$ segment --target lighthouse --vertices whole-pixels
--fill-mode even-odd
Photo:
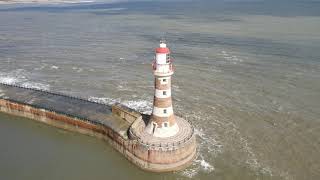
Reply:
[[[172,76],[174,73],[172,61],[170,54],[170,50],[164,41],[160,41],[160,45],[155,50],[155,56],[152,64],[154,79],[154,97],[152,115],[144,115],[133,122],[128,132],[129,138],[133,140],[133,144],[129,144],[129,149],[134,148],[134,153],[128,157],[138,157],[132,162],[136,162],[141,167],[156,172],[177,171],[191,164],[197,153],[196,136],[195,138],[194,128],[190,122],[174,114],[172,105],[171,88]]]
[[[171,94],[171,77],[174,72],[172,62],[170,55],[170,50],[167,46],[164,40],[162,40],[159,47],[155,49],[155,59],[152,65],[153,69],[155,91],[154,94],[153,109],[152,114],[146,129],[147,133],[155,137],[165,138],[170,137],[175,135],[179,132],[179,128],[176,122],[175,117],[173,110]]]

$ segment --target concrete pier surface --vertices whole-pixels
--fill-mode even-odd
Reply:
[[[29,118],[53,126],[97,137],[105,140],[122,154],[129,160],[144,170],[156,172],[164,172],[181,170],[190,164],[196,155],[196,141],[192,125],[187,121],[179,117],[175,117],[180,128],[178,133],[174,136],[166,138],[153,137],[145,132],[145,128],[151,116],[142,114],[120,104],[115,104],[112,106],[89,101],[81,98],[67,96],[62,94],[27,88],[4,84],[0,84],[0,111],[9,114]]]

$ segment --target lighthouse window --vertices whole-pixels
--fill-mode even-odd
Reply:
[[[163,112],[165,115],[167,113],[167,109],[164,109]]]
[[[165,91],[163,91],[163,95],[167,95],[167,92]]]
[[[169,63],[170,61],[170,54],[167,54],[167,58],[166,63]]]
[[[168,78],[162,78],[160,82],[162,84],[168,84]]]

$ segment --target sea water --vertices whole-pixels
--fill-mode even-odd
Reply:
[[[120,102],[143,113],[151,113],[154,87],[151,64],[160,39],[165,38],[171,50],[175,68],[172,85],[174,110],[195,124],[199,150],[199,154],[190,167],[180,172],[157,174],[141,171],[113,149],[106,142],[78,134],[61,130],[21,118],[0,114],[0,179],[186,179],[240,179],[244,180],[257,179],[320,179],[320,167],[320,108],[320,2],[316,1],[291,0],[231,1],[193,1],[182,0],[178,1],[124,1],[112,3],[104,1],[88,3],[42,5],[32,4],[0,5],[0,82],[63,93],[109,104]]]

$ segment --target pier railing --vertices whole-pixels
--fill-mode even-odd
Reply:
[[[49,94],[61,96],[68,98],[75,99],[87,102],[103,105],[107,106],[111,111],[111,106],[108,105],[104,103],[99,103],[101,102],[94,101],[87,99],[84,98],[79,96],[68,95],[58,92],[54,92],[46,90],[35,88],[33,88],[22,86],[17,85],[13,84],[4,83],[0,83],[0,85],[15,87],[19,88],[24,89],[35,91],[36,91]]]
[[[144,141],[139,138],[137,141],[140,144],[151,150],[159,150],[166,151],[175,150],[185,146],[192,142],[192,137],[195,135],[191,133],[189,137],[184,139],[184,140],[176,142],[170,143],[150,143],[146,141]]]
[[[48,107],[35,104],[28,103],[7,97],[4,94],[4,97],[0,97],[0,99],[2,99],[9,100],[9,101],[21,104],[26,105],[39,109],[44,109],[48,111],[53,112],[71,117],[76,119],[79,120],[97,125],[106,126],[106,125],[98,120],[92,120],[83,116],[78,115],[65,112],[57,110],[47,106]],[[98,105],[103,105],[107,108],[111,110],[111,106],[101,103],[82,98],[80,97],[72,96],[60,93],[47,91],[45,90],[32,88],[15,85],[3,83],[0,83],[0,85],[8,86],[11,87],[15,87],[23,89],[35,91],[53,95],[56,95],[68,98],[75,99],[91,103],[100,104]]]

